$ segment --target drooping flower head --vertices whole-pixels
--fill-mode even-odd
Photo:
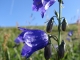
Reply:
[[[23,48],[22,49],[21,54],[24,58],[24,56],[28,58],[29,56],[30,58],[31,54],[40,49],[44,48],[48,43],[48,36],[43,30],[33,29],[27,29],[19,27],[18,28],[23,32],[15,39],[15,43],[18,44],[21,42],[25,43],[24,44]]]
[[[48,8],[54,4],[56,0],[33,0],[33,3],[32,8],[35,12],[36,11],[40,10],[41,12],[42,19],[44,16],[44,14]]]

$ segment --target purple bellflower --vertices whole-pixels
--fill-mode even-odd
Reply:
[[[73,35],[73,31],[72,30],[68,32],[68,36],[72,36]]]
[[[33,53],[38,50],[44,48],[48,43],[48,36],[43,30],[33,29],[27,29],[19,27],[18,27],[22,32],[15,40],[16,45],[17,44],[21,44],[19,43],[22,42],[24,43],[23,49],[22,47],[21,55],[24,57],[25,57],[29,58],[32,54]]]
[[[44,16],[44,14],[48,8],[54,4],[56,0],[33,0],[33,3],[32,8],[35,12],[36,11],[40,10],[41,12],[42,19]]]
[[[66,39],[67,40],[70,42],[71,41],[71,37],[73,34],[73,30],[70,30],[68,33],[68,35]]]

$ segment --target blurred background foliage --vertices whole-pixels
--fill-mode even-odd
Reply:
[[[21,33],[20,29],[19,31],[17,27],[19,27],[17,26],[15,27],[0,27],[0,60],[15,60],[13,59],[18,60],[45,60],[44,55],[44,50],[43,52],[44,49],[39,50],[33,53],[30,58],[27,59],[23,57],[21,57],[20,53],[21,51],[21,47],[22,49],[23,44],[18,45],[20,46],[14,47],[15,43],[14,42],[15,38]],[[65,32],[63,31],[61,31],[61,36],[63,37],[61,37],[65,42],[66,43],[65,50],[65,55],[63,59],[61,60],[80,60],[80,32],[79,34],[80,30],[80,25],[77,23],[73,24],[69,24]],[[51,41],[52,45],[52,55],[50,59],[51,60],[56,60],[57,58],[57,53],[56,49],[57,43],[56,44],[55,40],[52,39]],[[46,26],[22,26],[25,28],[36,29],[40,29],[45,31],[46,30]],[[72,31],[74,32],[72,38],[71,36],[71,41],[69,41],[65,38],[67,38],[67,35],[70,30],[74,30]],[[57,26],[53,26],[53,30],[52,33],[48,33],[51,34],[56,35],[57,37],[58,31]]]

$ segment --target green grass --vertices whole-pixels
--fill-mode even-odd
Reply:
[[[0,27],[0,60],[15,60],[13,59],[18,60],[25,60],[27,59],[25,58],[21,57],[20,53],[21,51],[21,47],[22,49],[23,44],[20,44],[17,48],[13,48],[14,44],[15,45],[14,41],[17,36],[22,32],[20,31],[15,27],[8,27],[6,28]],[[61,34],[61,39],[63,39],[65,41],[66,45],[65,58],[64,56],[63,60],[80,60],[80,45],[79,40],[80,42],[80,37],[77,36],[77,25],[75,24],[71,24],[73,25],[69,25],[69,28],[68,26],[65,32],[62,31]],[[29,58],[26,60],[32,60],[30,59],[35,60],[45,60],[44,55],[44,50],[42,49],[40,50],[39,50],[33,53],[30,58]],[[53,45],[52,46],[52,56],[51,56],[50,60],[56,60],[57,54],[56,50],[53,46],[54,45],[57,44],[55,40],[54,42],[53,38],[51,41]],[[74,32],[74,34],[72,38],[76,38],[76,37],[79,39],[74,40],[71,42],[70,42],[66,40],[67,34],[70,30],[73,30]],[[8,42],[6,46],[8,47],[8,49],[4,51],[4,48],[2,44],[4,43],[4,36],[5,32],[7,35],[10,34],[10,38],[9,36],[7,43]],[[46,27],[44,26],[29,26],[25,28],[36,29],[40,29],[45,31],[46,29]],[[58,33],[57,26],[53,26],[53,31],[49,34],[52,34],[58,36]]]

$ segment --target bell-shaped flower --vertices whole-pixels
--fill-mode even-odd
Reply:
[[[33,3],[32,8],[35,12],[36,11],[40,10],[41,12],[42,19],[44,16],[44,14],[48,8],[54,4],[56,0],[33,0]]]
[[[43,30],[33,29],[27,29],[19,27],[18,28],[23,32],[20,34],[19,35],[15,40],[16,45],[17,44],[20,44],[20,42],[23,42],[24,44],[23,48],[22,49],[21,54],[24,58],[24,56],[28,58],[29,57],[33,54],[31,53],[33,53],[38,50],[44,48],[48,43],[48,36]]]

